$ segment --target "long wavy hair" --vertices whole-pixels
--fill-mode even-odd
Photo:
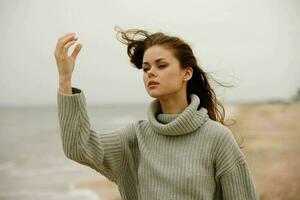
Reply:
[[[151,33],[147,31],[140,29],[130,29],[123,31],[120,27],[116,26],[115,29],[117,32],[116,36],[119,41],[127,46],[127,53],[130,59],[131,65],[138,69],[142,69],[143,56],[145,51],[149,48],[155,45],[159,45],[171,50],[176,58],[178,59],[181,68],[184,69],[187,67],[192,67],[193,71],[192,78],[188,81],[187,86],[187,97],[190,102],[190,94],[193,93],[197,95],[200,99],[200,104],[198,110],[202,107],[206,108],[209,116],[211,120],[217,121],[226,126],[234,125],[235,120],[231,119],[231,123],[225,122],[225,111],[224,107],[222,103],[218,101],[215,93],[209,82],[208,76],[209,77],[220,85],[224,87],[230,87],[232,86],[227,86],[217,81],[200,67],[194,54],[189,44],[180,38],[175,36],[171,36],[166,34],[162,32]]]

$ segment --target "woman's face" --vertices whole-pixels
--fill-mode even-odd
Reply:
[[[142,67],[144,84],[148,93],[152,97],[157,98],[161,97],[165,95],[170,95],[170,94],[179,92],[180,90],[187,89],[183,87],[186,87],[183,80],[187,77],[185,70],[180,68],[180,64],[178,60],[174,57],[171,51],[164,47],[158,45],[154,45],[146,50],[144,53]],[[154,81],[159,83],[151,86],[148,85],[149,81]]]

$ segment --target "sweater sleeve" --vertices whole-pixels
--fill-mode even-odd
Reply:
[[[116,182],[120,167],[122,150],[122,146],[120,136],[120,134],[125,134],[128,130],[129,125],[106,133],[98,133],[92,129],[90,123],[86,107],[86,102],[84,94],[80,89],[72,87],[72,94],[67,94],[57,90],[58,116],[63,150],[66,156],[66,157],[79,163],[90,167],[99,172],[111,181]]]
[[[218,142],[215,162],[216,174],[216,179],[219,183],[222,191],[222,196],[224,200],[241,200],[239,199],[248,200],[259,200],[258,195],[251,173],[249,168],[247,164],[246,158],[236,141],[232,133],[229,128],[225,127],[219,137]]]
[[[259,200],[258,195],[248,167],[246,162],[243,162],[236,164],[228,173],[222,176],[221,177],[220,181],[222,190],[222,195],[224,200],[236,200],[240,199],[247,200]]]

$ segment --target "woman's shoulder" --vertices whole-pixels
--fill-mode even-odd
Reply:
[[[133,120],[128,123],[121,128],[119,129],[122,129],[123,135],[122,133],[123,137],[124,137],[128,139],[130,138],[132,139],[136,138],[136,132],[138,132],[140,128],[143,128],[147,122],[146,120],[142,120],[138,119],[140,120]]]
[[[212,140],[214,145],[213,145],[215,149],[214,154],[221,159],[222,155],[227,155],[228,159],[230,160],[229,158],[233,158],[237,160],[237,162],[243,160],[244,162],[245,158],[245,155],[243,154],[231,129],[219,122],[209,119],[204,125],[203,129],[207,135],[209,135]]]
[[[230,143],[236,145],[237,143],[234,135],[230,128],[229,128],[221,123],[220,122],[209,119],[203,126],[201,130],[202,131],[206,134],[207,134],[214,139],[213,140],[217,143],[215,144]]]
[[[209,134],[213,134],[217,136],[225,136],[229,134],[231,135],[232,133],[230,129],[229,128],[218,121],[217,121],[210,119],[206,121],[207,122],[203,124],[202,129],[207,132],[207,131],[211,133]]]

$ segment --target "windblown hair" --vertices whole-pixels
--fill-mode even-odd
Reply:
[[[184,69],[188,67],[192,67],[193,71],[192,78],[188,81],[187,86],[187,97],[190,102],[190,94],[193,93],[197,95],[200,99],[200,104],[198,110],[202,107],[206,108],[209,116],[212,120],[217,121],[226,126],[233,125],[225,123],[225,111],[224,107],[221,102],[218,101],[215,93],[209,82],[208,78],[209,74],[208,74],[201,69],[203,68],[198,66],[197,60],[189,44],[178,37],[168,35],[162,32],[158,32],[151,34],[150,32],[140,29],[130,29],[125,31],[121,30],[117,25],[114,29],[118,32],[116,36],[119,41],[127,46],[127,53],[130,59],[131,65],[138,69],[142,69],[143,56],[145,51],[149,48],[155,45],[159,45],[172,51],[174,56],[178,59],[181,68]],[[219,84],[226,87],[226,86],[220,83],[214,79],[210,75],[210,77]],[[136,38],[136,36],[140,36],[140,38]]]

